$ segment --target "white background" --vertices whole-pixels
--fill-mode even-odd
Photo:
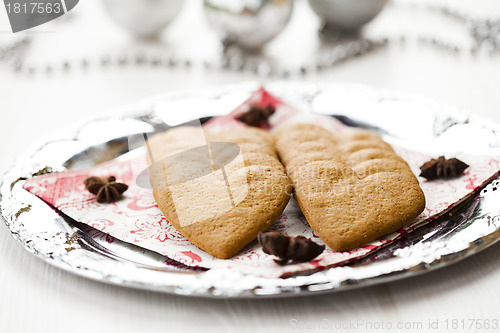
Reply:
[[[84,332],[89,330],[131,332],[143,331],[170,332],[212,330],[221,332],[248,331],[300,331],[294,324],[354,327],[359,320],[365,320],[375,328],[390,324],[421,322],[423,329],[413,331],[430,331],[428,322],[438,320],[439,328],[444,330],[447,319],[451,333],[451,320],[479,319],[499,320],[500,244],[495,245],[455,265],[417,277],[363,289],[319,296],[287,299],[245,300],[217,300],[190,298],[127,289],[91,281],[61,271],[33,257],[14,241],[5,227],[0,226],[0,332]],[[180,15],[158,42],[138,42],[112,23],[97,0],[84,0],[74,9],[75,15],[69,19],[63,18],[32,30],[33,45],[26,52],[27,67],[44,68],[47,63],[57,68],[50,75],[38,70],[34,74],[16,73],[0,62],[0,155],[0,171],[6,171],[19,153],[45,135],[68,125],[73,121],[115,106],[175,89],[195,88],[253,80],[272,81],[247,73],[205,69],[198,62],[204,59],[218,59],[217,38],[206,25],[199,0],[187,1]],[[453,104],[500,122],[500,53],[470,55],[471,40],[466,27],[426,8],[427,1],[400,0],[387,7],[377,19],[365,28],[366,36],[389,37],[391,41],[387,47],[322,72],[292,79],[311,82],[355,82],[422,95],[443,102]],[[293,19],[283,33],[264,49],[264,53],[291,65],[306,63],[322,47],[316,35],[318,22],[304,1],[297,1]],[[145,65],[110,65],[103,68],[98,63],[101,56],[133,55],[137,51],[169,54],[193,59],[192,68],[161,68]],[[463,0],[438,2],[478,17],[500,18],[500,2]],[[463,51],[456,55],[417,42],[419,36],[435,37],[460,46]],[[16,38],[10,33],[5,11],[0,7],[0,46]],[[87,70],[77,66],[82,57],[91,62]],[[66,72],[59,69],[65,60],[73,66]],[[405,44],[397,41],[401,35],[407,36]],[[360,325],[358,329],[362,331],[368,326]]]

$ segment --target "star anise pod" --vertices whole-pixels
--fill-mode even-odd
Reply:
[[[271,115],[275,113],[275,107],[269,105],[264,107],[259,105],[253,104],[247,112],[235,118],[236,119],[250,126],[256,127],[264,123],[268,124],[268,120]]]
[[[441,178],[451,178],[460,176],[469,166],[469,165],[462,161],[456,158],[447,159],[443,156],[441,156],[436,159],[432,159],[426,162],[420,167],[421,171],[420,176],[430,180]]]
[[[86,189],[91,193],[96,195],[97,202],[102,203],[110,203],[118,200],[121,195],[128,189],[128,185],[121,183],[116,182],[116,178],[114,176],[104,177],[97,177],[93,176],[86,179],[84,182]]]
[[[265,253],[277,256],[280,259],[274,259],[279,265],[284,265],[290,262],[295,263],[307,262],[313,259],[323,252],[326,246],[317,244],[308,238],[301,236],[294,237],[281,234],[277,232],[260,232],[257,238]]]

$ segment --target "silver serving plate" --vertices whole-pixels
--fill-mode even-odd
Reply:
[[[143,133],[163,130],[170,125],[175,125],[200,117],[225,114],[244,101],[260,84],[248,83],[193,91],[175,92],[111,111],[98,118],[88,120],[38,143],[18,159],[2,179],[0,204],[1,214],[13,237],[34,255],[55,266],[78,275],[111,284],[182,295],[229,298],[295,296],[337,291],[381,283],[416,275],[449,265],[472,255],[497,242],[500,237],[500,201],[499,180],[494,180],[481,191],[449,213],[369,256],[345,266],[332,268],[305,276],[297,276],[285,279],[255,277],[228,270],[213,269],[208,271],[189,268],[153,252],[120,241],[108,242],[110,237],[59,213],[36,197],[22,189],[23,180],[43,173],[91,166],[119,156],[127,151],[130,137]],[[404,144],[436,154],[483,153],[500,155],[500,126],[496,124],[453,107],[440,105],[421,98],[373,89],[365,86],[338,84],[322,85],[288,82],[279,82],[265,85],[274,94],[306,111],[332,114],[347,125],[368,128],[379,133],[389,142]]]

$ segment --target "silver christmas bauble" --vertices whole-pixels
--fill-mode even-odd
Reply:
[[[104,5],[112,19],[120,25],[128,30],[134,35],[138,37],[145,38],[152,37],[160,33],[162,29],[170,23],[178,14],[183,4],[183,0],[103,0]]]
[[[357,29],[371,20],[376,17],[386,4],[387,0],[309,0],[309,3],[314,12],[329,26],[347,30]]]
[[[257,49],[280,33],[287,24],[291,16],[293,8],[293,0],[204,0],[204,8],[208,22],[212,26],[222,39],[232,42],[248,49]]]

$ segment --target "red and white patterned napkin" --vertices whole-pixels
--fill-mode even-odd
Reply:
[[[404,228],[370,243],[348,252],[336,252],[327,247],[323,253],[311,262],[285,266],[280,266],[273,261],[274,257],[264,253],[255,241],[246,246],[240,253],[230,259],[224,260],[213,257],[192,244],[170,225],[157,206],[151,190],[139,187],[136,183],[137,175],[148,167],[145,151],[139,150],[117,159],[85,170],[73,170],[36,177],[25,181],[24,188],[70,217],[123,241],[157,252],[185,265],[194,267],[231,269],[266,277],[278,277],[335,266],[364,257],[422,225],[440,216],[473,193],[499,174],[500,166],[500,156],[456,156],[470,165],[462,177],[447,180],[427,181],[422,178],[420,184],[426,196],[426,207],[422,214]],[[322,126],[333,132],[341,131],[346,127],[331,117],[302,112],[260,89],[239,107],[228,115],[214,119],[204,125],[204,130],[213,132],[222,129],[240,128],[246,125],[234,119],[246,110],[250,104],[272,105],[276,107],[276,112],[270,120],[270,131],[291,122],[308,122]],[[129,188],[121,200],[110,204],[101,204],[96,202],[95,197],[86,190],[83,183],[85,179],[91,176],[108,176],[113,174],[118,181],[128,184]],[[269,229],[294,236],[301,235],[312,239],[318,243],[324,244],[310,227],[298,207],[296,202],[292,199],[283,213]],[[397,153],[407,161],[414,172],[418,173],[421,164],[433,157],[425,154],[400,147],[394,147]]]

